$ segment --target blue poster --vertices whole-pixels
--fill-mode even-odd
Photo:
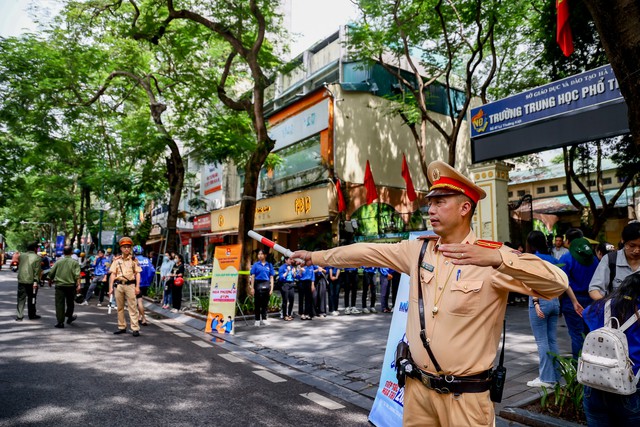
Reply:
[[[368,420],[377,427],[402,427],[404,388],[398,387],[395,368],[395,352],[398,342],[406,340],[405,333],[407,321],[409,301],[410,277],[402,273],[388,337],[378,390]],[[410,233],[409,240],[414,240],[422,235],[434,233],[431,231]]]
[[[65,236],[61,235],[60,235],[56,237],[55,252],[56,257],[59,257],[63,255],[64,246],[65,242]]]

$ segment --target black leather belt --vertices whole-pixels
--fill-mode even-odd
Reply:
[[[444,394],[452,393],[456,394],[467,393],[478,393],[486,391],[490,389],[491,382],[490,375],[490,371],[471,376],[461,377],[456,377],[451,375],[437,376],[430,374],[414,367],[410,377],[421,381],[424,386],[439,393]]]
[[[137,282],[133,281],[116,281],[116,284],[123,285],[127,285],[134,284]]]

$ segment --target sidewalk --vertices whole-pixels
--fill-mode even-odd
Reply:
[[[341,310],[340,316],[330,316],[303,322],[297,318],[289,323],[272,316],[269,326],[255,327],[252,319],[248,319],[249,326],[241,319],[236,319],[236,332],[234,336],[216,334],[214,341],[235,345],[239,354],[244,358],[261,365],[277,363],[283,368],[284,373],[368,410],[372,406],[377,390],[392,314],[374,314],[344,315]],[[501,409],[533,396],[539,395],[539,390],[530,388],[525,384],[538,376],[537,348],[530,327],[527,308],[523,306],[510,306],[507,310],[507,333],[505,351],[505,364],[507,368],[507,380],[502,403],[496,405],[496,415]],[[160,316],[172,318],[186,326],[204,332],[205,321],[182,313],[174,314],[156,304],[146,301],[146,308]],[[570,353],[570,340],[562,318],[558,328],[558,341],[561,354]]]

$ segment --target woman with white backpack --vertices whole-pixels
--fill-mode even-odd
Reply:
[[[588,425],[601,427],[606,426],[640,426],[640,392],[637,387],[637,377],[640,366],[640,304],[640,270],[626,277],[618,288],[605,298],[594,303],[584,310],[583,317],[591,332],[605,327],[605,307],[609,305],[611,321],[609,325],[617,329],[633,317],[635,320],[623,331],[628,345],[628,354],[631,364],[628,368],[632,369],[633,374],[624,375],[623,381],[630,382],[633,387],[629,393],[623,392],[606,391],[585,385],[583,403]],[[590,358],[598,363],[597,350],[587,349],[588,336],[579,363],[578,370],[585,370]],[[608,374],[606,380],[611,378]]]

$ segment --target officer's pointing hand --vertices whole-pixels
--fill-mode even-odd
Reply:
[[[477,245],[463,244],[440,244],[437,249],[445,256],[452,259],[452,264],[457,265],[467,265],[486,266],[499,267],[502,263],[502,258],[499,251],[494,249],[482,247]]]

